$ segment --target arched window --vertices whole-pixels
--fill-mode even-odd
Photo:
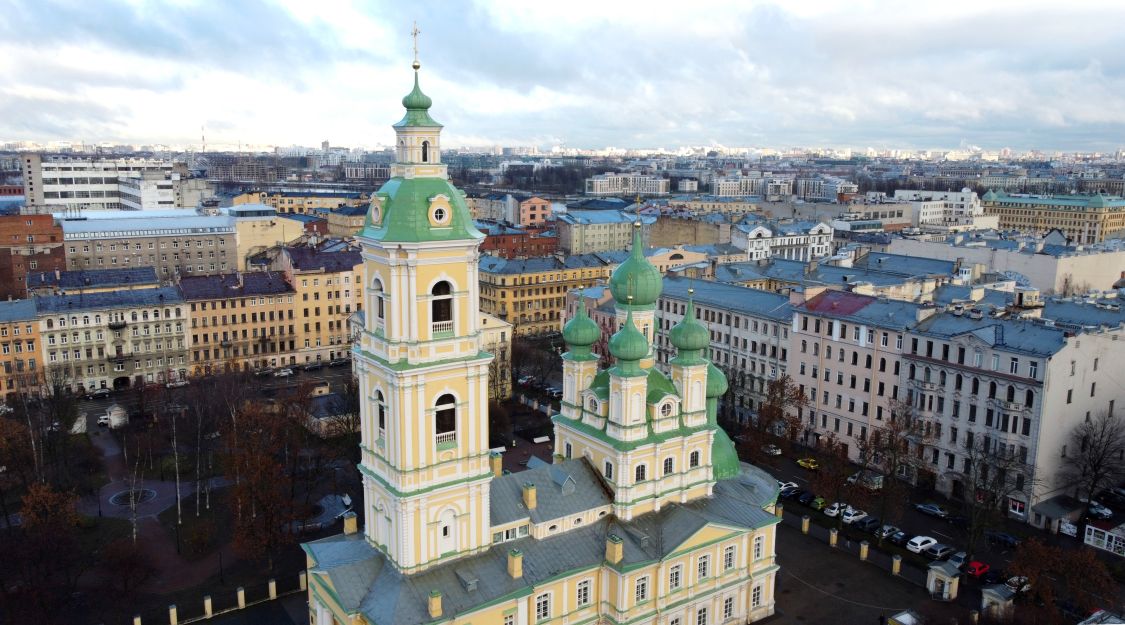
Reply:
[[[831,359],[832,355],[832,349],[831,345],[827,345],[826,347],[825,345],[825,358],[827,359]]]
[[[594,413],[598,413],[598,401],[595,397],[591,397],[588,402],[588,411]]]
[[[925,367],[924,370],[924,381],[928,383],[929,382],[931,382],[931,370],[929,367]]]
[[[672,457],[664,458],[663,465],[663,475],[670,475],[673,471],[674,466],[674,462]]]
[[[879,371],[881,372],[885,372],[886,370],[886,361],[885,357],[880,359]]]
[[[989,391],[988,398],[992,399],[996,398],[997,389],[997,385],[995,381],[989,382]]]
[[[434,333],[444,332],[453,333],[453,316],[452,309],[453,301],[451,284],[446,281],[439,281],[431,290],[431,315],[432,329]]]
[[[646,465],[640,463],[635,469],[635,482],[642,482],[646,480]]]
[[[700,451],[692,451],[689,456],[689,467],[694,468],[698,467],[700,463]]]
[[[945,371],[940,371],[939,374],[939,384],[943,387],[944,387],[947,381],[947,375]]]
[[[963,380],[961,374],[956,374],[955,377],[954,384],[955,390],[959,391],[962,390],[962,386]]]
[[[979,378],[974,377],[972,381],[971,390],[971,394],[976,396],[979,392]]]
[[[802,339],[801,344],[801,353],[807,353],[807,341]]]
[[[377,319],[381,320],[385,319],[385,303],[383,297],[383,287],[381,281],[377,278],[373,280],[372,287],[372,296],[374,300],[375,311]]]
[[[865,368],[869,370],[872,368],[872,361],[873,363],[872,355],[868,354],[865,358]]]
[[[422,148],[421,159],[423,163],[429,162],[429,151],[430,145],[428,141],[422,141]]]
[[[1025,396],[1025,407],[1029,409],[1033,408],[1035,396],[1033,390],[1027,389]]]
[[[858,352],[854,351],[852,353],[851,364],[854,366],[858,366]]]
[[[375,399],[376,400],[377,416],[378,434],[379,438],[385,437],[386,421],[386,413],[384,397],[381,391],[376,390]]]
[[[910,364],[909,369],[909,379],[913,380],[916,379],[916,367],[914,364]]]
[[[1006,401],[1011,402],[1015,402],[1015,387],[1011,385],[1008,385],[1007,388]]]
[[[449,394],[444,394],[438,398],[435,407],[435,432],[438,438],[438,442],[447,442],[456,440],[456,401],[453,395]]]

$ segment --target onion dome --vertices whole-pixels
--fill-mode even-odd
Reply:
[[[631,310],[629,312],[625,322],[621,329],[610,338],[609,345],[609,350],[616,360],[620,370],[627,373],[635,373],[640,372],[637,362],[649,355],[650,347],[647,337],[638,329],[634,323]]]
[[[409,110],[414,110],[427,111],[432,105],[432,99],[420,90],[419,79],[418,73],[416,72],[413,90],[402,99],[402,105]]]
[[[707,398],[716,398],[720,397],[726,393],[729,387],[727,379],[724,373],[712,363],[708,363],[705,394]]]
[[[600,339],[601,331],[597,324],[587,315],[585,301],[581,298],[574,317],[564,325],[562,336],[572,354],[585,356],[590,354],[590,347]]]
[[[711,456],[713,479],[718,480],[730,479],[738,476],[741,471],[741,464],[733,442],[721,427],[716,427],[711,450]]]
[[[690,295],[693,291],[689,289],[689,299],[684,318],[669,331],[669,342],[684,356],[694,355],[710,346],[710,334],[706,327],[697,320],[693,302]]]
[[[643,246],[641,234],[641,223],[639,219],[634,224],[633,242],[630,257],[612,273],[609,284],[612,295],[618,304],[627,302],[635,306],[652,306],[660,296],[662,289],[662,276],[658,269],[646,260],[643,254]]]
[[[407,109],[403,119],[393,126],[397,128],[412,127],[441,128],[440,124],[429,115],[428,111],[432,104],[432,99],[421,91],[419,83],[419,76],[418,69],[420,65],[415,61],[415,80],[413,90],[402,99],[402,105]]]

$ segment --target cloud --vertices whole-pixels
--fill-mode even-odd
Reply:
[[[434,98],[433,115],[446,126],[446,143],[561,144],[577,147],[673,147],[682,145],[954,147],[964,141],[989,148],[1115,149],[1125,134],[1125,31],[1125,5],[1110,2],[1060,5],[1039,0],[993,3],[952,1],[932,6],[873,1],[858,3],[699,2],[658,8],[642,2],[531,3],[513,0],[474,3],[303,1],[180,2],[17,0],[0,23],[0,139],[196,143],[201,125],[208,125],[208,142],[315,145],[325,138],[338,145],[370,146],[391,141],[390,125],[401,116],[400,98],[410,88],[411,23],[419,22],[423,88]]]

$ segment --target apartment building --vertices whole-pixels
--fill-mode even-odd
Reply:
[[[723,370],[730,382],[731,392],[723,398],[720,414],[744,423],[756,413],[766,396],[768,383],[787,374],[790,343],[790,334],[794,309],[787,295],[729,284],[680,278],[664,278],[662,295],[657,303],[657,334],[654,342],[656,363],[666,370],[677,352],[669,337],[669,331],[683,320],[689,298],[693,301],[697,320],[707,328],[710,336],[708,359]]]
[[[511,397],[512,391],[511,346],[513,334],[513,325],[491,314],[481,312],[479,316],[481,337],[481,348],[493,355],[493,360],[489,366],[489,380],[488,391],[489,399],[503,400]]]
[[[111,214],[60,219],[68,269],[108,269],[147,266],[155,267],[161,279],[171,279],[176,276],[216,274],[233,271],[238,265],[238,243],[234,221],[228,216],[204,216],[173,211],[124,212],[128,217]]]
[[[692,213],[696,215],[705,215],[717,213],[728,215],[738,215],[758,211],[758,202],[745,197],[735,196],[714,196],[673,197],[667,200],[666,206],[671,209],[675,209]]]
[[[749,196],[759,196],[768,201],[778,201],[793,195],[793,182],[792,178],[774,177],[767,173],[757,172],[750,172],[750,175],[740,175],[717,177],[712,181],[712,194],[716,196],[728,197]]]
[[[1093,195],[1031,195],[989,191],[982,199],[982,205],[986,214],[999,216],[999,228],[1041,234],[1056,229],[1062,232],[1072,244],[1090,244],[1102,242],[1125,231],[1125,199],[1117,196]]]
[[[80,393],[96,388],[127,388],[152,383],[162,383],[186,378],[189,372],[187,341],[187,309],[179,290],[173,286],[156,288],[42,296],[35,297],[46,375]]]
[[[364,205],[358,206],[349,206],[345,205],[328,211],[326,218],[328,235],[333,237],[344,238],[354,237],[363,226],[370,207]]]
[[[550,201],[542,197],[507,193],[495,193],[485,195],[474,200],[475,218],[505,222],[518,226],[535,228],[544,226],[551,218],[552,210]]]
[[[370,202],[370,195],[362,192],[337,190],[265,190],[243,193],[232,198],[232,204],[236,206],[243,204],[263,204],[273,207],[279,213],[290,213],[307,214],[316,209],[334,209],[341,206],[352,206],[367,207]]]
[[[635,173],[606,173],[593,176],[585,181],[585,194],[594,196],[605,195],[629,197],[636,196],[655,196],[668,195],[670,190],[670,181],[666,178],[659,176]]]
[[[134,158],[122,158],[118,159],[47,156],[39,154],[25,154],[20,157],[24,183],[24,194],[27,206],[34,209],[43,209],[61,212],[70,209],[93,210],[118,210],[126,208],[121,195],[121,179],[141,176],[148,172],[169,176],[176,168],[172,162],[160,159]]]
[[[625,251],[615,253],[570,255],[565,257],[552,257],[521,259],[506,259],[483,255],[480,260],[480,309],[512,324],[515,336],[537,335],[561,331],[567,293],[572,290],[595,285],[608,279],[613,269],[629,255]]]
[[[11,403],[21,395],[34,395],[38,393],[41,383],[41,344],[37,314],[37,308],[34,300],[15,300],[13,301],[0,301],[0,392],[3,399]]]
[[[362,307],[363,264],[359,249],[337,242],[330,242],[321,246],[282,246],[272,259],[271,270],[282,272],[295,293],[294,313],[296,317],[296,364],[347,357],[351,347],[351,336],[348,326],[349,317]]]
[[[13,215],[0,215],[0,299],[18,299],[27,297],[27,275],[39,271],[51,272],[67,268],[62,229],[51,215],[41,214]]]
[[[181,279],[179,286],[189,309],[191,370],[193,376],[227,371],[269,368],[296,363],[298,335],[297,330],[295,291],[279,272],[239,272],[212,276],[194,276]]]
[[[812,178],[797,178],[794,182],[794,195],[799,198],[812,201],[839,202],[846,201],[858,193],[858,186],[854,183],[834,176],[820,176]]]
[[[474,225],[481,232],[485,234],[485,238],[480,247],[481,252],[504,258],[536,257],[554,255],[558,250],[558,233],[540,228],[525,228],[494,222],[475,220]]]
[[[647,247],[648,241],[648,228],[657,218],[647,216],[639,217],[635,214],[614,210],[570,210],[566,213],[559,215],[556,221],[560,249],[571,255],[598,253],[626,249],[632,241],[634,223],[640,221],[642,225],[642,237]]]
[[[749,261],[774,258],[803,261],[821,258],[832,254],[833,229],[828,223],[807,221],[780,222],[761,219],[752,216],[735,225],[731,230],[731,244],[747,252]]]
[[[181,172],[144,171],[119,178],[119,195],[123,210],[155,210],[175,208],[194,208],[214,195],[214,189],[210,182],[203,178],[195,178]]]
[[[28,294],[35,295],[53,295],[90,293],[154,288],[160,286],[160,281],[154,268],[146,266],[114,269],[92,270],[39,271],[27,274]]]

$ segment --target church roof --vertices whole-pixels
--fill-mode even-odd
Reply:
[[[492,525],[500,525],[527,518],[536,523],[540,523],[571,516],[593,508],[610,505],[613,499],[601,482],[595,471],[584,458],[568,460],[558,464],[548,464],[493,479],[491,486],[490,507]],[[537,493],[537,507],[529,511],[523,503],[523,484],[535,484]]]
[[[609,565],[605,560],[605,544],[610,533],[622,539],[624,558],[616,567],[625,570],[664,559],[706,525],[715,524],[741,531],[752,531],[778,522],[777,517],[764,509],[777,499],[776,481],[763,470],[742,463],[736,476],[716,483],[713,496],[684,504],[668,503],[658,512],[646,513],[626,522],[610,515],[584,527],[542,539],[530,537],[497,544],[482,553],[453,560],[412,575],[405,575],[388,564],[386,557],[359,534],[334,536],[302,545],[315,564],[310,566],[311,584],[330,582],[345,611],[363,613],[370,621],[388,625],[413,624],[432,621],[427,612],[427,598],[432,591],[441,592],[444,619],[464,614],[502,598],[526,595],[542,584],[574,571]],[[507,573],[507,554],[512,548],[523,552],[523,577],[515,580]],[[493,496],[508,477],[518,484],[530,471],[492,480]],[[577,475],[585,460],[571,460],[556,466]],[[594,496],[581,510],[588,510],[603,504],[604,499]],[[540,507],[549,498],[540,493],[538,499]],[[547,480],[548,471],[532,479]],[[532,470],[542,472],[550,466]]]
[[[484,235],[476,229],[462,194],[446,178],[428,177],[403,178],[397,177],[387,181],[377,193],[382,199],[382,220],[377,224],[371,222],[370,214],[361,236],[386,243],[401,242],[450,241],[470,239],[483,239]],[[440,195],[446,197],[452,210],[448,225],[443,227],[432,226],[430,220],[430,206],[432,199]]]

